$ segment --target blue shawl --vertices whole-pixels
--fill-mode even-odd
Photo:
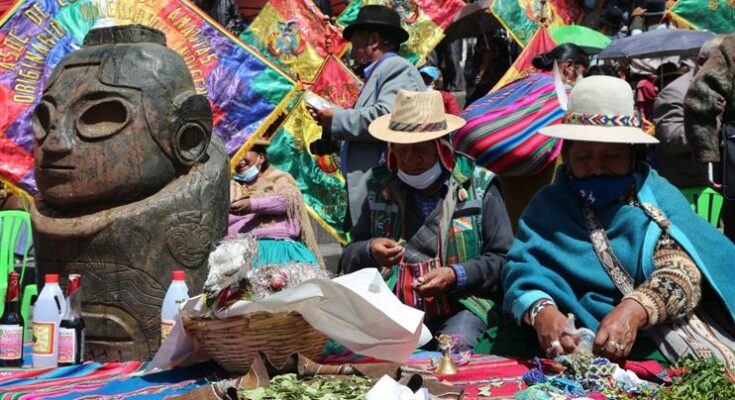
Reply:
[[[519,231],[508,255],[508,263],[500,275],[505,292],[503,307],[520,324],[527,309],[540,298],[552,298],[563,313],[572,313],[583,326],[596,330],[600,322],[621,300],[622,296],[598,259],[589,237],[578,196],[569,188],[566,166],[561,166],[557,171],[554,183],[544,188],[532,199],[519,221]],[[717,230],[692,211],[687,201],[679,191],[644,163],[636,174],[637,195],[640,202],[657,206],[671,222],[670,234],[690,255],[732,316],[735,309],[735,282],[732,278],[735,246]],[[655,244],[662,232],[661,228],[638,207],[620,204],[596,208],[595,213],[605,229],[615,254],[634,280],[636,286],[648,279],[654,270],[653,255]]]

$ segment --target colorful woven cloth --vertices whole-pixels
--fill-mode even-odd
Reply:
[[[213,371],[219,370],[213,362],[206,363],[154,373],[147,362],[136,361],[119,363],[103,363],[92,362],[81,365],[57,368],[47,368],[31,369],[30,364],[31,347],[29,343],[24,349],[26,367],[17,369],[8,369],[0,370],[0,400],[21,399],[25,400],[50,398],[57,399],[100,398],[109,399],[159,399],[167,396],[185,393],[218,378]]]
[[[480,354],[473,354],[467,363],[458,362],[459,372],[454,375],[437,375],[438,379],[464,388],[465,392],[464,400],[486,400],[511,398],[516,393],[527,388],[521,377],[533,367],[532,361]],[[415,353],[405,362],[406,366],[430,370],[433,369],[432,362],[436,362],[442,356],[440,352],[419,351]],[[375,359],[358,356],[351,353],[322,357],[319,362],[336,364],[344,363],[377,362]]]
[[[20,369],[0,370],[0,400],[21,399],[77,399],[81,398],[128,399],[160,399],[172,395],[182,394],[225,377],[224,373],[218,375],[219,368],[213,362],[203,363],[161,372],[151,372],[147,362],[101,363],[94,362],[76,366],[45,369],[29,369],[31,346],[26,344],[24,351],[27,367]],[[485,400],[506,398],[527,387],[521,377],[533,367],[531,361],[477,354],[464,361],[458,361],[460,373],[436,378],[464,387],[466,400]],[[422,351],[413,354],[405,363],[409,367],[431,370],[442,353]],[[316,361],[332,364],[380,362],[376,359],[347,352],[341,354],[321,357]]]
[[[553,75],[545,73],[534,73],[485,96],[468,107],[462,115],[468,123],[453,135],[452,141],[455,149],[475,157],[476,163],[498,174],[509,176],[526,176],[538,173],[555,161],[561,150],[561,140],[540,135],[537,131],[546,126],[560,123],[565,113],[559,105]]]

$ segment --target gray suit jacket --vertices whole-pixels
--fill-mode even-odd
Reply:
[[[372,72],[364,86],[353,109],[337,110],[334,115],[331,126],[332,139],[343,141],[341,153],[342,171],[347,183],[351,219],[353,226],[359,218],[366,195],[365,173],[380,163],[386,148],[385,143],[373,138],[368,131],[368,127],[373,120],[391,112],[397,92],[401,89],[416,91],[427,90],[417,69],[401,56],[391,56],[382,60]]]
[[[655,125],[655,136],[660,142],[655,148],[655,166],[659,173],[674,185],[680,188],[702,186],[708,186],[706,165],[695,161],[691,145],[687,141],[684,122],[684,101],[688,89],[694,77],[694,71],[690,71],[669,84],[658,94],[652,114]]]

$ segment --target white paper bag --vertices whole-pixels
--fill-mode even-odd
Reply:
[[[362,270],[330,280],[311,280],[255,302],[239,301],[228,308],[217,313],[217,317],[224,319],[260,311],[275,312],[297,311],[313,327],[356,353],[394,362],[403,362],[415,349],[427,343],[431,338],[431,334],[423,324],[424,313],[401,303],[388,288],[377,270],[372,268]],[[181,315],[197,319],[203,314],[202,296],[197,296],[185,302],[169,336],[153,359],[153,367],[166,368],[203,360],[206,356],[196,351],[192,338],[187,335],[181,324]]]

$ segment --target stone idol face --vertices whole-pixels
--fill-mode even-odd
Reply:
[[[191,76],[182,58],[166,46],[164,33],[139,25],[130,25],[91,30],[81,49],[66,56],[59,64],[48,81],[33,117],[33,127],[36,139],[35,174],[39,190],[32,212],[39,280],[47,273],[81,273],[88,359],[106,361],[150,358],[160,345],[160,308],[174,269],[186,269],[190,295],[199,292],[206,276],[207,257],[215,242],[226,234],[228,203],[228,165],[224,146],[212,133],[212,112],[206,97],[196,94]]]

